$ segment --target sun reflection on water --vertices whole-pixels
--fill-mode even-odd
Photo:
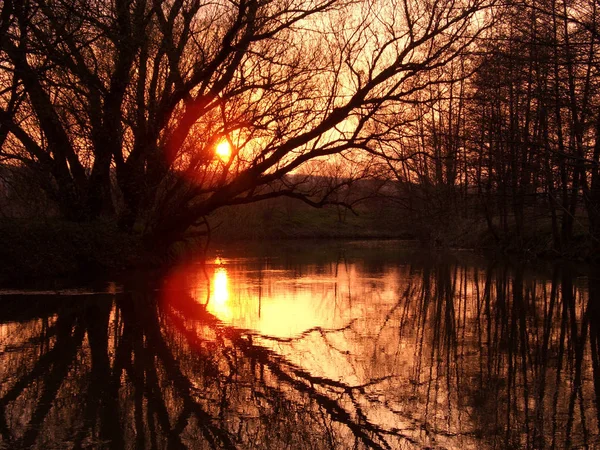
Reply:
[[[227,269],[223,267],[220,267],[215,270],[210,298],[207,307],[207,309],[222,320],[226,321],[231,320],[233,315],[231,306],[229,303],[230,296],[229,289],[229,281]]]
[[[193,295],[201,304],[203,286],[210,286],[208,297],[207,310],[227,325],[265,335],[281,338],[292,338],[300,336],[308,330],[318,328],[330,329],[344,327],[359,313],[352,308],[341,311],[336,309],[335,305],[349,294],[347,283],[352,279],[352,275],[341,268],[336,275],[332,273],[320,273],[311,270],[297,277],[291,276],[289,272],[284,270],[272,270],[267,267],[247,269],[241,269],[236,265],[217,257],[213,263],[213,269],[208,273],[209,283],[205,285],[201,275],[197,279],[197,283],[192,289]]]

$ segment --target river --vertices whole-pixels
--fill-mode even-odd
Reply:
[[[129,275],[113,280],[46,289],[0,290],[0,449],[128,448],[147,449],[187,448],[292,449],[530,449],[600,448],[600,371],[598,353],[600,341],[600,274],[591,267],[494,262],[468,252],[432,253],[402,241],[295,242],[266,245],[234,244],[212,248],[204,255],[165,272]]]

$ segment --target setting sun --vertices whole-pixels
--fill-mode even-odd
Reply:
[[[215,153],[222,161],[226,162],[230,159],[231,155],[231,147],[228,141],[222,141],[216,146]]]

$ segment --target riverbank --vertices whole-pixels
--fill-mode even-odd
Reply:
[[[581,262],[598,262],[598,256],[592,252],[592,244],[584,232],[580,233],[564,253],[560,254],[552,250],[551,230],[540,227],[533,232],[518,239],[509,232],[497,241],[482,222],[466,222],[455,226],[453,230],[443,228],[439,234],[423,240],[423,229],[395,210],[372,205],[360,209],[358,215],[334,207],[317,209],[298,203],[288,204],[280,201],[222,209],[211,217],[209,239],[213,245],[252,242],[258,245],[281,241],[347,240],[413,239],[430,248],[453,248],[476,249],[498,259],[509,257],[518,260],[542,259]],[[100,277],[135,269],[159,268],[197,253],[198,247],[206,244],[206,236],[190,238],[173,246],[169,255],[159,255],[150,242],[143,243],[140,235],[131,235],[121,232],[114,222],[73,223],[55,219],[2,219],[0,225],[0,285],[28,285],[37,280],[50,280],[63,277],[74,278]]]

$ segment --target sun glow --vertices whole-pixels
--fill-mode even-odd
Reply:
[[[215,153],[222,161],[226,162],[230,159],[232,151],[231,147],[228,141],[224,140],[226,141],[222,141],[218,144],[217,145],[215,149]]]

